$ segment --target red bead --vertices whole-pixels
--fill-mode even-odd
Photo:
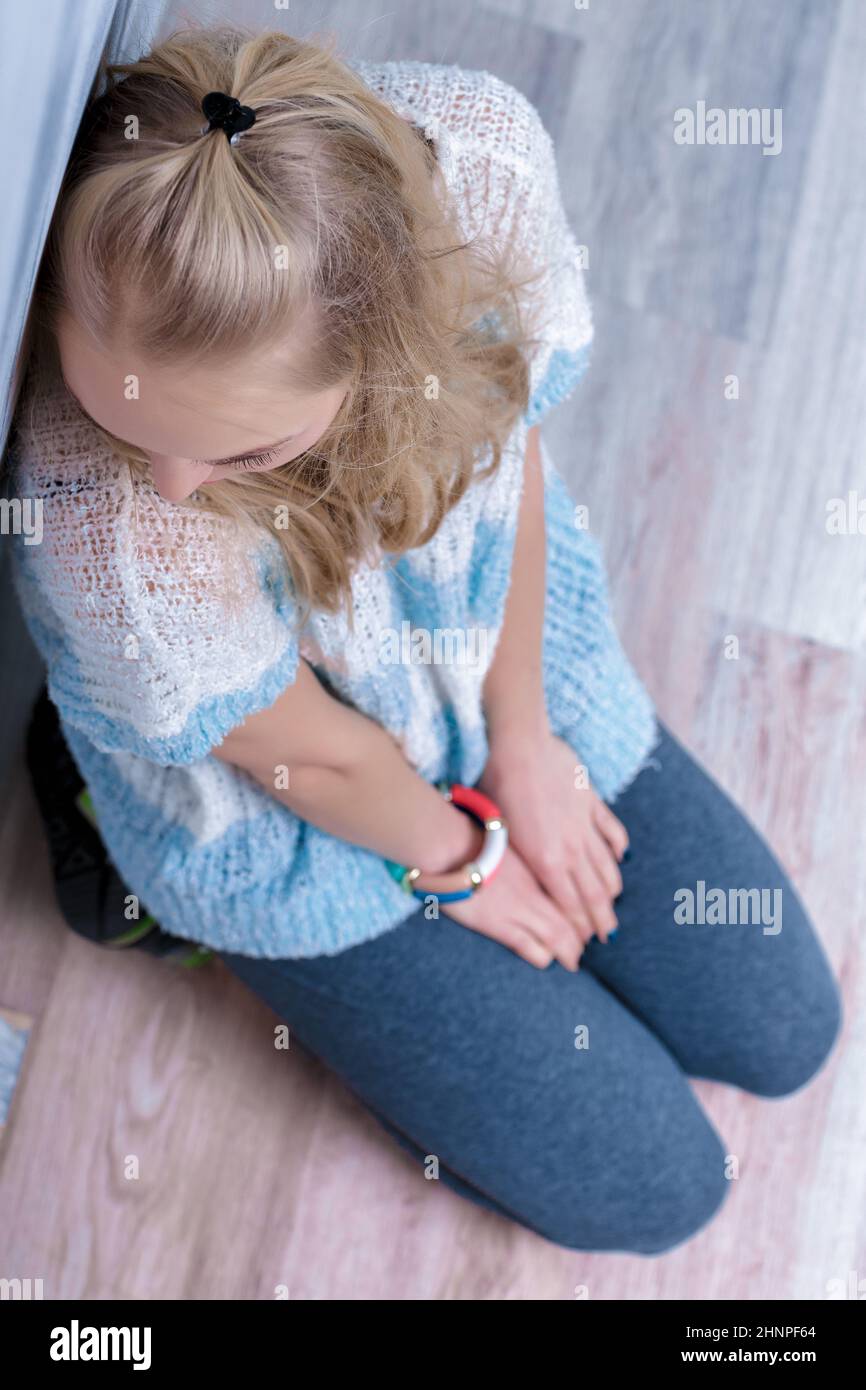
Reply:
[[[459,784],[452,784],[451,789],[453,804],[469,812],[482,822],[492,819],[502,819],[501,812],[494,802],[477,789],[463,786]]]

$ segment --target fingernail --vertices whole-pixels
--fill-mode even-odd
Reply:
[[[631,848],[627,847],[623,853],[621,862],[626,862],[630,860],[631,856]]]
[[[608,941],[612,940],[613,938],[617,936],[619,928],[615,928],[615,929],[609,932],[607,938]]]

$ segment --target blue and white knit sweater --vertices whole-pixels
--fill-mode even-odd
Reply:
[[[254,577],[240,605],[226,612],[220,563],[231,522],[163,500],[148,483],[136,482],[61,386],[18,431],[16,494],[43,500],[42,544],[15,543],[16,581],[26,621],[46,663],[49,693],[59,710],[66,739],[90,789],[104,842],[126,884],[167,931],[216,948],[267,958],[331,955],[390,929],[416,910],[376,855],[330,836],[296,817],[249,777],[210,753],[244,717],[271,704],[294,677],[301,656],[345,699],[389,729],[421,776],[473,784],[481,776],[487,751],[481,691],[504,613],[518,513],[527,428],[570,393],[585,368],[592,330],[577,246],[562,207],[552,143],[533,106],[513,88],[488,74],[420,63],[354,64],[360,76],[399,112],[426,130],[467,233],[514,240],[544,274],[545,333],[531,364],[532,399],[493,478],[474,484],[428,544],[393,561],[361,567],[354,579],[354,631],[339,617],[316,614],[299,636],[274,537],[263,540]],[[601,795],[612,800],[632,779],[655,745],[657,731],[650,699],[627,661],[611,622],[603,569],[595,540],[574,526],[571,498],[543,448],[548,546],[544,665],[549,714],[554,730],[567,739]],[[442,645],[437,662],[416,645],[418,631]]]

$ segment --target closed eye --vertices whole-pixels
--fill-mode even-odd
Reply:
[[[249,456],[243,459],[237,460],[227,465],[225,465],[233,471],[242,471],[247,470],[264,465],[272,461],[278,456],[279,450],[272,450],[267,452]]]
[[[231,460],[224,460],[214,463],[204,460],[195,460],[212,467],[225,467],[230,470],[244,471],[271,462],[285,446],[301,436],[304,431],[299,431],[294,436],[289,436],[271,449],[257,454]],[[104,433],[119,440],[120,436],[114,436],[95,420],[86,410],[76,395],[70,389],[64,378],[64,385],[67,392],[75,402],[82,414]]]
[[[230,460],[222,460],[214,462],[202,459],[194,461],[208,467],[222,469],[229,471],[247,471],[267,465],[277,459],[281,451],[296,438],[301,436],[297,435],[289,438],[271,449],[254,454]]]

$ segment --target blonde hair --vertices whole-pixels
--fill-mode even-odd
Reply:
[[[517,291],[534,277],[503,249],[480,237],[466,241],[430,144],[327,48],[274,31],[258,34],[222,27],[178,31],[136,63],[106,65],[107,87],[85,112],[58,202],[36,291],[34,333],[53,340],[59,312],[71,314],[105,350],[126,341],[158,365],[226,365],[284,342],[302,315],[311,311],[316,332],[300,376],[281,367],[284,385],[316,392],[350,377],[350,389],[333,423],[314,446],[285,465],[223,479],[185,502],[277,536],[302,607],[350,613],[352,569],[374,547],[395,555],[426,543],[473,480],[498,468],[504,443],[527,404],[530,337]],[[202,98],[211,90],[225,91],[256,111],[256,123],[231,147],[222,130],[203,135]],[[105,437],[138,477],[147,477],[147,455],[109,435]],[[46,362],[44,340],[33,356]]]

